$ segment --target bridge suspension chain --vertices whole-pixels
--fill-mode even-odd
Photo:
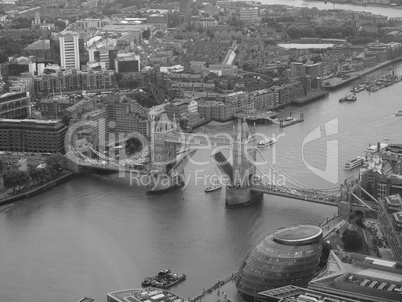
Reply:
[[[312,193],[321,194],[330,196],[335,195],[339,192],[340,188],[339,187],[324,189],[317,190],[309,187],[290,177],[285,173],[269,161],[259,149],[256,149],[260,155],[271,169],[273,171],[286,177],[286,182],[294,186],[296,190],[303,191],[309,191]],[[251,160],[256,167],[260,166],[259,165],[259,164],[252,160]]]

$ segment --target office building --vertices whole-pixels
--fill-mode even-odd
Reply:
[[[31,116],[31,104],[30,97],[28,92],[16,92],[14,93],[7,93],[0,96],[0,118],[10,119],[15,118],[25,118]]]
[[[73,100],[66,96],[60,96],[56,95],[58,96],[51,96],[45,99],[42,99],[39,104],[39,110],[41,114],[42,118],[49,119],[61,119],[62,117],[62,112],[66,109],[73,105]]]
[[[398,261],[402,261],[402,200],[400,194],[394,194],[386,197],[379,200],[378,219],[380,227],[389,247],[391,252],[394,259]]]
[[[300,62],[291,62],[290,65],[290,76],[293,77],[297,77],[304,76],[306,73],[306,68],[304,64]]]
[[[400,262],[390,261],[361,254],[348,253],[337,250],[331,250],[329,256],[326,269],[322,272],[308,284],[308,289],[314,290],[322,293],[335,295],[346,298],[369,302],[388,302],[393,301],[397,302],[401,301],[402,275],[402,267]]]
[[[59,152],[64,153],[64,138],[68,128],[61,122],[52,120],[12,119],[0,119],[0,150],[2,151],[40,153],[52,153]]]
[[[75,69],[80,70],[80,66],[79,43],[79,37],[78,33],[70,31],[64,31],[59,34],[60,54],[61,66],[67,69]]]
[[[241,21],[245,23],[253,24],[258,21],[259,21],[258,14],[258,8],[248,7],[246,8],[241,8],[240,11],[240,21]]]
[[[247,299],[255,299],[258,293],[269,289],[287,285],[292,285],[305,286],[314,276],[319,264],[321,255],[323,235],[321,228],[310,225],[298,225],[281,228],[265,237],[247,256],[240,268],[236,278],[236,286],[240,294]]]
[[[56,93],[72,91],[80,92],[84,90],[111,89],[116,87],[115,75],[113,71],[104,70],[96,71],[91,69],[84,71],[73,69],[66,71],[59,71],[49,74],[44,74],[34,77],[33,80],[34,89],[35,93],[41,92],[46,93],[50,93],[54,92]]]
[[[201,119],[221,121],[221,122],[231,120],[234,116],[234,111],[231,104],[226,104],[221,101],[203,101],[205,102],[200,102],[198,105],[198,110]]]
[[[132,133],[137,132],[145,136],[149,136],[150,127],[148,119],[148,110],[137,103],[137,101],[130,98],[124,96],[120,97],[119,95],[112,95],[104,98],[105,106],[109,122],[110,121],[115,121],[115,127],[109,132],[122,133],[126,135]]]
[[[23,56],[29,57],[30,56],[34,56],[36,62],[46,60],[52,60],[52,54],[50,48],[50,40],[46,39],[42,39],[36,41],[24,48],[23,52]]]
[[[140,57],[134,53],[121,53],[116,55],[115,64],[116,73],[117,73],[139,72],[141,70],[140,67]]]

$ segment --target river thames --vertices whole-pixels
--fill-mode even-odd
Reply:
[[[224,191],[204,194],[205,185],[195,180],[195,171],[205,174],[213,173],[215,169],[210,157],[210,150],[201,150],[193,157],[198,161],[209,161],[207,165],[199,166],[191,164],[186,167],[186,174],[192,176],[187,187],[160,196],[147,196],[142,188],[130,185],[128,178],[120,178],[116,175],[96,175],[78,177],[39,196],[21,201],[0,213],[0,272],[1,276],[0,289],[2,301],[21,301],[40,302],[47,301],[74,302],[85,296],[94,297],[96,302],[106,301],[106,293],[115,290],[139,287],[145,277],[154,275],[160,270],[166,268],[187,274],[187,279],[171,290],[184,297],[199,295],[203,289],[236,271],[251,248],[270,232],[287,225],[304,223],[316,225],[337,212],[335,207],[266,195],[263,202],[243,209],[229,210],[224,207]],[[264,150],[265,154],[287,175],[313,188],[327,188],[337,186],[352,174],[342,169],[345,163],[363,152],[369,143],[386,140],[392,143],[402,142],[402,118],[395,117],[395,112],[402,109],[401,97],[402,81],[375,93],[359,92],[357,101],[352,103],[338,103],[339,99],[349,92],[351,85],[332,92],[326,98],[301,107],[289,107],[279,113],[279,117],[286,117],[290,111],[294,117],[303,112],[306,121],[286,128],[280,128],[276,125],[257,125],[257,132],[269,136],[274,135],[279,138],[274,148]],[[223,124],[213,123],[197,130],[201,132],[232,132],[233,122]],[[321,129],[317,138],[306,143],[306,139],[316,128]],[[325,148],[329,142],[337,142],[338,148]],[[395,65],[396,74],[402,74],[402,64]],[[327,157],[332,164],[336,169],[326,167]],[[333,125],[324,131],[324,124]],[[316,167],[316,173],[311,172],[312,167]]]

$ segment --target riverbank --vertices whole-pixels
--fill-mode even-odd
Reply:
[[[72,172],[68,171],[68,172],[47,183],[46,183],[22,193],[1,199],[0,200],[0,206],[1,206],[18,201],[24,199],[28,197],[34,196],[55,186],[66,181],[74,175],[76,173]]]
[[[343,80],[338,78],[334,78],[327,79],[326,83],[330,83],[329,84],[325,84],[321,87],[326,90],[333,90],[341,87],[367,75],[385,67],[392,65],[401,61],[402,61],[402,57],[399,57],[399,58],[392,60],[384,62],[375,66],[358,72],[352,72],[347,74],[351,77]]]

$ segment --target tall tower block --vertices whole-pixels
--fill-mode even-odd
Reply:
[[[60,48],[60,52],[61,66],[67,69],[75,69],[80,70],[80,66],[79,43],[79,35],[77,32],[69,31],[65,31],[60,33],[59,38]]]
[[[242,207],[250,204],[256,201],[260,201],[263,197],[262,193],[251,191],[251,179],[254,173],[254,169],[251,169],[249,162],[248,145],[251,134],[248,128],[247,122],[244,120],[243,122],[238,118],[233,137],[234,142],[232,147],[233,153],[233,182],[232,186],[227,186],[226,188],[225,205],[229,208]],[[255,154],[250,155],[254,158]]]

